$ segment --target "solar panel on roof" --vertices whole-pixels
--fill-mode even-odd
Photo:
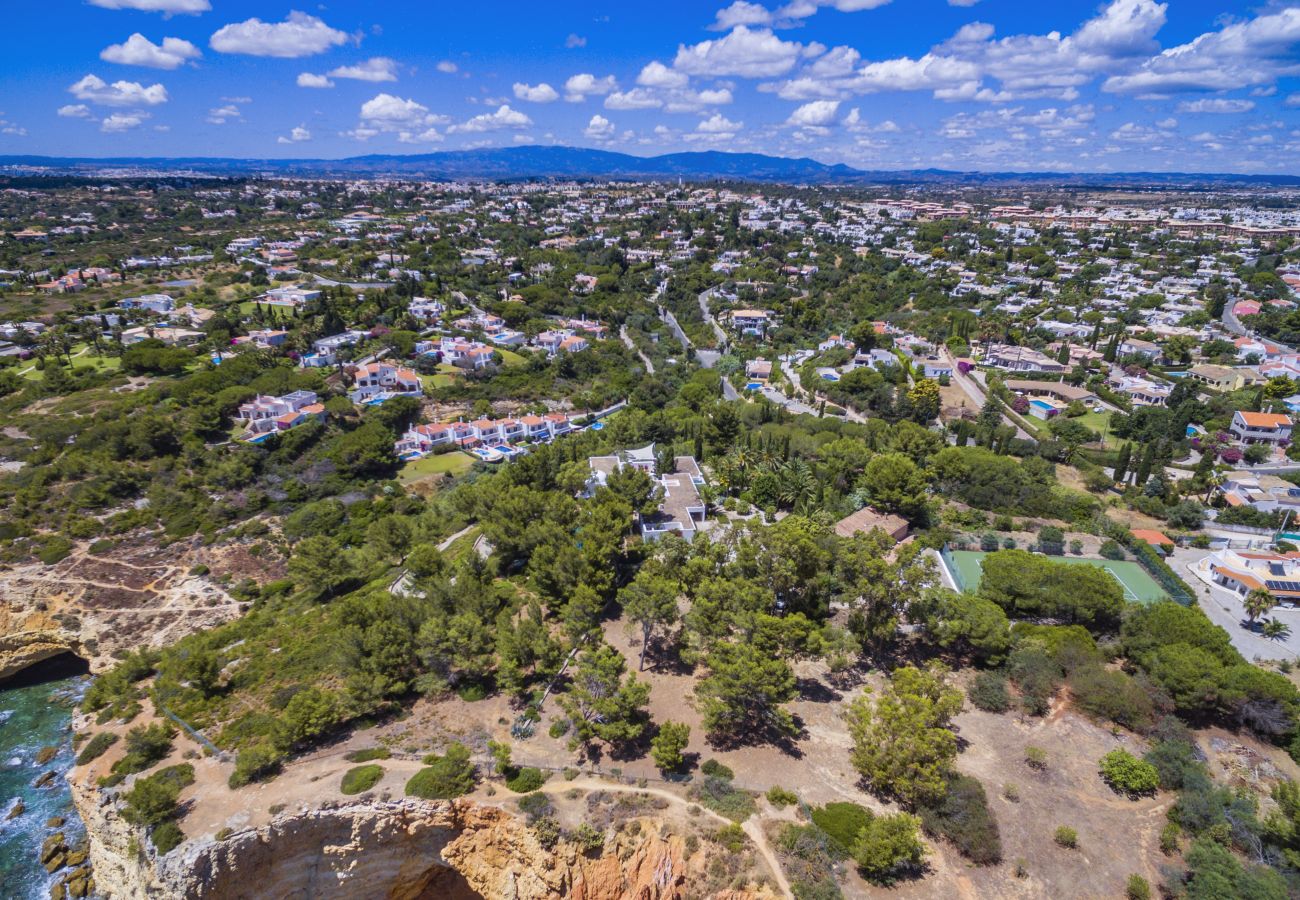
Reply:
[[[1270,590],[1277,591],[1300,592],[1300,581],[1266,580],[1265,585]]]

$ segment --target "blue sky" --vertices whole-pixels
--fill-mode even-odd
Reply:
[[[54,0],[49,4],[10,4],[0,42],[0,154],[324,157],[538,143],[601,147],[642,155],[690,149],[741,150],[804,156],[866,168],[936,167],[993,170],[1300,172],[1300,0],[1251,6],[1216,0],[1111,0],[1107,3],[1035,0],[821,0],[627,3],[563,2],[247,2],[243,0]]]

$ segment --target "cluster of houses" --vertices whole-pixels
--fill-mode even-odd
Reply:
[[[248,426],[240,439],[251,442],[257,442],[272,434],[290,429],[312,419],[324,421],[327,412],[314,391],[299,390],[280,396],[259,395],[251,401],[241,404],[235,417],[237,421],[245,422]]]
[[[408,429],[395,444],[395,452],[404,459],[416,459],[443,448],[457,447],[468,450],[478,448],[498,450],[520,443],[546,442],[575,430],[569,415],[556,412],[543,415],[526,415],[520,417],[415,425]]]

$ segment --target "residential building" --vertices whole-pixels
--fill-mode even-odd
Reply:
[[[1269,551],[1255,551],[1223,549],[1209,554],[1196,564],[1201,576],[1244,597],[1252,591],[1258,589],[1266,590],[1279,605],[1295,606],[1300,599],[1300,553],[1293,552],[1282,554]]]
[[[394,396],[422,396],[422,385],[418,375],[414,370],[384,362],[375,362],[356,367],[353,371],[354,385],[349,395],[353,402],[360,403],[382,402]]]
[[[857,533],[868,532],[879,529],[889,536],[896,544],[907,538],[909,526],[906,520],[896,515],[880,512],[868,506],[858,510],[836,523],[835,530],[840,537],[848,538]]]
[[[171,312],[175,305],[173,298],[165,294],[149,294],[133,298],[125,299],[119,302],[118,308],[126,310],[134,309],[147,311],[160,315],[164,315]]]
[[[773,367],[773,363],[766,359],[760,357],[747,362],[745,370],[746,378],[751,381],[767,382],[771,376]]]
[[[639,531],[644,540],[654,540],[670,532],[676,532],[689,541],[693,539],[700,524],[706,520],[706,505],[699,493],[699,487],[705,483],[697,462],[693,456],[679,456],[672,459],[672,471],[656,476],[656,455],[654,443],[646,447],[621,451],[613,455],[589,458],[592,475],[588,482],[588,490],[592,491],[605,484],[609,476],[625,465],[643,471],[653,479],[662,493],[658,509],[654,514],[638,516]]]
[[[1242,443],[1259,443],[1280,444],[1290,440],[1293,423],[1289,416],[1281,414],[1240,411],[1235,412],[1228,431]]]

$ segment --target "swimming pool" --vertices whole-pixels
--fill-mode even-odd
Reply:
[[[759,382],[750,382],[745,385],[745,390],[755,390],[753,391],[762,390],[763,384]]]
[[[1055,408],[1051,403],[1041,400],[1030,400],[1030,405],[1046,413],[1051,413]]]

